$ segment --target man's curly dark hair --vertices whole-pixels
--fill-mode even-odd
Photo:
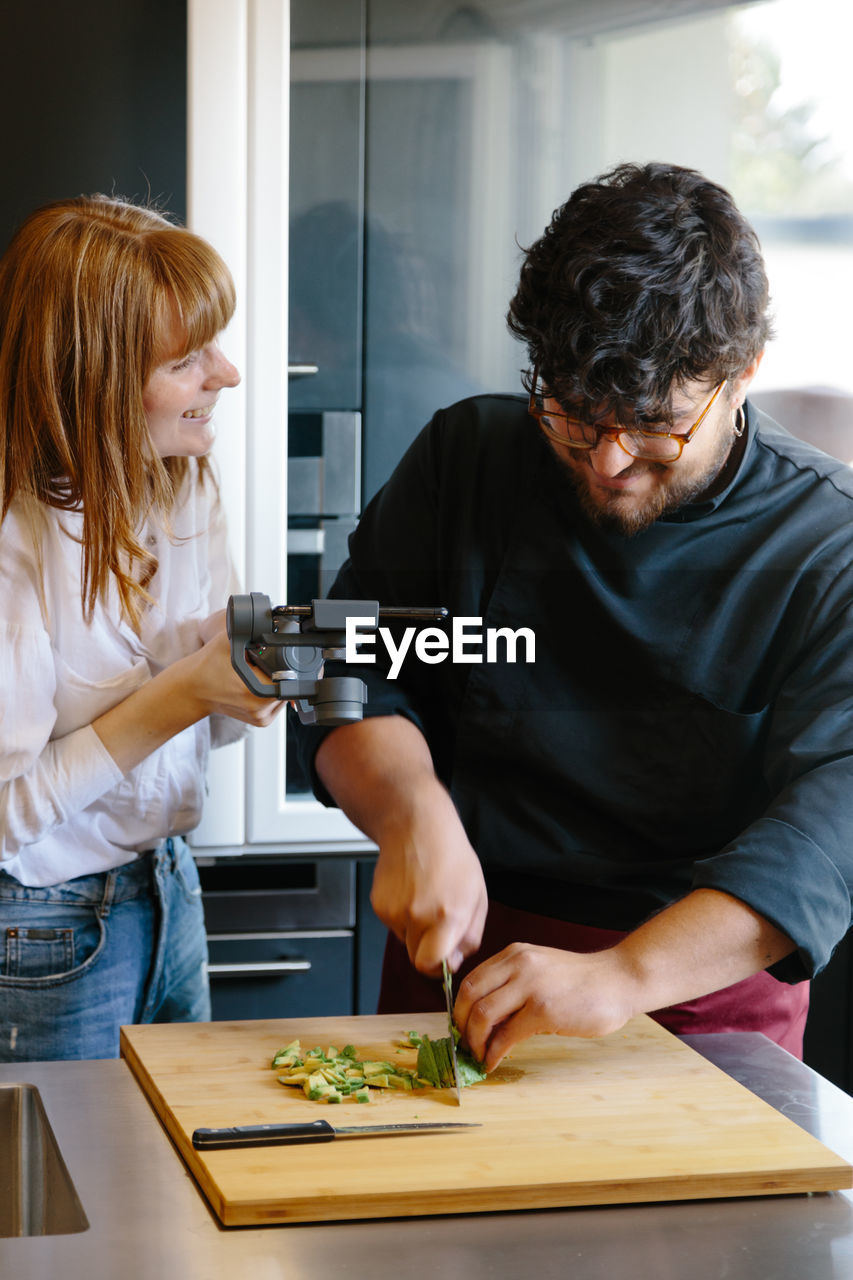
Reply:
[[[545,233],[527,250],[518,288],[506,316],[511,331],[526,343],[532,367],[538,367],[541,382],[557,401],[594,420],[614,412],[620,421],[671,421],[670,398],[673,389],[693,379],[717,383],[744,370],[761,351],[772,332],[768,316],[768,284],[757,236],[726,190],[694,170],[661,163],[625,164],[576,189],[566,203],[557,209]],[[524,378],[529,390],[532,372]]]

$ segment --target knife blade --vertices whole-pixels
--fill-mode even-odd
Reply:
[[[450,1054],[453,1072],[457,1105],[461,1106],[461,1093],[457,1059],[455,1030],[452,1009],[452,981],[449,968],[446,959],[442,959],[442,972],[444,992],[448,1018],[448,1029],[450,1041]]]
[[[338,1138],[371,1137],[385,1137],[432,1132],[455,1131],[480,1126],[475,1123],[453,1122],[419,1122],[373,1125],[345,1126],[334,1127],[327,1121],[319,1119],[313,1122],[295,1123],[274,1123],[223,1128],[197,1128],[192,1135],[192,1147],[201,1150],[212,1149],[330,1142]]]

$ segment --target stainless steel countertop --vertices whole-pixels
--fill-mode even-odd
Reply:
[[[0,1081],[36,1084],[91,1225],[86,1233],[0,1240],[0,1276],[21,1280],[201,1280],[280,1280],[332,1280],[336,1277],[394,1280],[421,1269],[450,1280],[514,1280],[531,1274],[543,1280],[731,1280],[849,1280],[853,1275],[853,1192],[807,1195],[343,1223],[224,1229],[218,1223],[123,1061],[0,1065]],[[853,1100],[757,1033],[685,1037],[692,1046],[853,1163]]]

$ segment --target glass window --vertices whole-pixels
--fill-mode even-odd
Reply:
[[[669,6],[665,20],[646,4],[550,5],[487,0],[461,11],[440,0],[428,0],[409,10],[387,0],[373,0],[367,30],[364,365],[366,497],[372,493],[433,409],[458,396],[481,390],[517,390],[525,353],[506,333],[504,318],[524,246],[541,233],[553,210],[577,184],[624,160],[667,160],[698,168],[730,189],[759,232],[768,263],[777,333],[757,378],[755,398],[793,429],[838,412],[846,422],[853,385],[845,311],[853,286],[853,88],[847,72],[849,41],[839,27],[853,24],[835,0],[784,0],[747,5]],[[387,324],[392,296],[394,329]]]

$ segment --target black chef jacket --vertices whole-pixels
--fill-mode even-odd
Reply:
[[[853,865],[853,471],[791,436],[747,404],[747,439],[736,474],[714,499],[693,502],[632,537],[596,528],[581,514],[568,478],[518,396],[479,396],[437,413],[364,513],[331,595],[401,605],[445,605],[453,616],[483,618],[483,628],[530,626],[536,634],[535,661],[424,664],[411,651],[397,680],[386,679],[379,664],[345,668],[368,683],[367,715],[403,714],[422,729],[484,868],[491,897],[517,907],[583,924],[626,930],[695,887],[724,890],[752,906],[796,942],[797,952],[770,969],[782,981],[799,981],[822,969],[850,924]],[[303,761],[310,770],[324,730],[301,731]],[[331,802],[312,770],[316,794]]]

